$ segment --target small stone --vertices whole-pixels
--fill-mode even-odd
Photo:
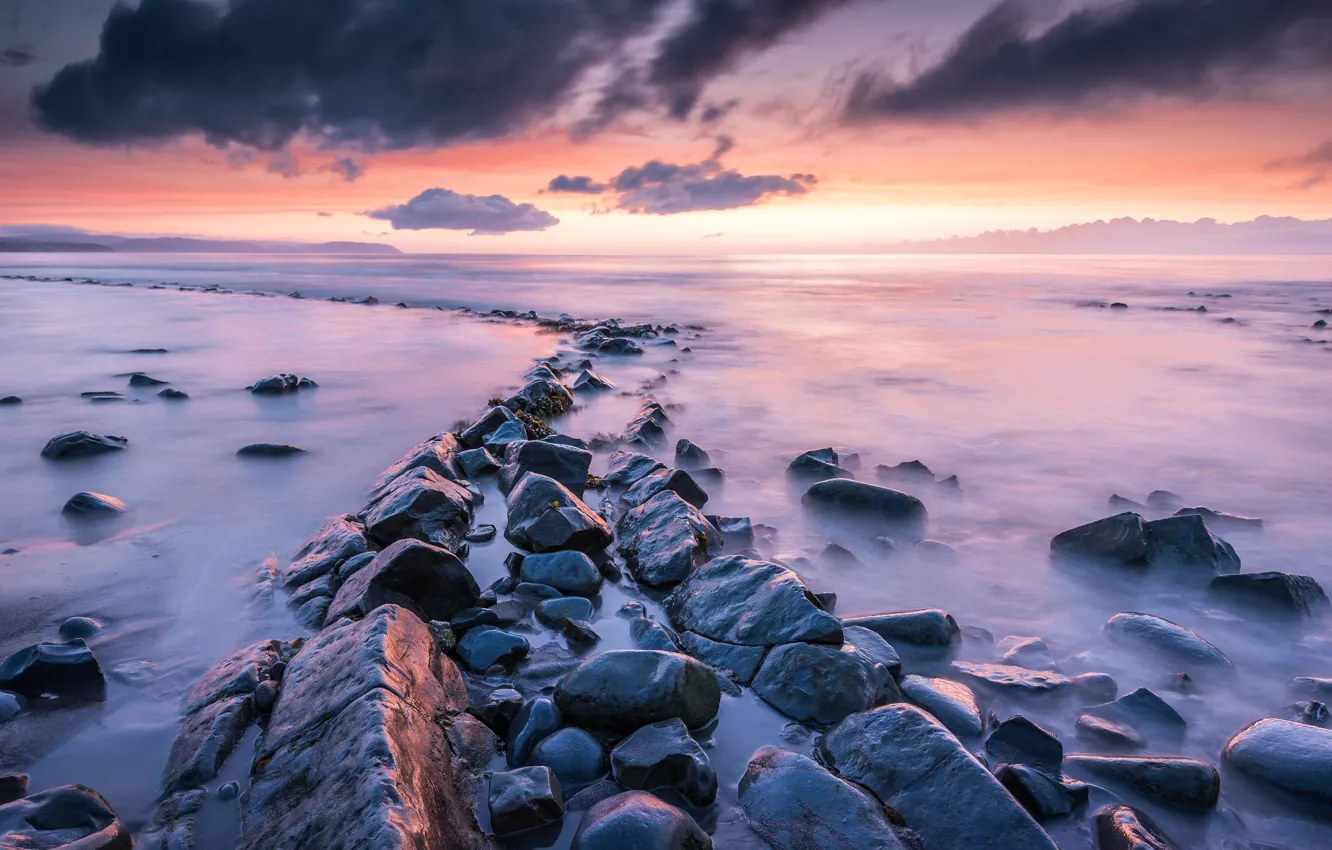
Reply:
[[[123,513],[128,509],[126,504],[118,498],[103,494],[88,492],[80,492],[69,499],[62,508],[62,513],[71,516],[112,516]]]
[[[266,714],[271,711],[277,700],[278,690],[276,683],[269,681],[262,681],[256,688],[253,695],[255,707],[259,712]]]
[[[1075,727],[1078,736],[1098,745],[1127,749],[1143,749],[1148,744],[1140,732],[1127,725],[1114,723],[1103,718],[1087,714],[1078,716]]]
[[[1153,801],[1189,808],[1204,809],[1214,808],[1219,800],[1220,775],[1212,765],[1193,759],[1173,757],[1074,755],[1067,757],[1064,763],[1065,771],[1073,775],[1088,775],[1096,779],[1125,787]]]
[[[18,650],[0,662],[0,689],[14,692],[31,699],[45,699],[51,697],[63,701],[104,701],[106,694],[106,679],[98,662],[83,640],[76,639],[63,644],[41,643]]]
[[[954,734],[962,738],[979,736],[983,729],[983,720],[974,693],[966,685],[946,679],[932,678],[916,675],[907,675],[901,681],[900,686],[903,693],[909,700],[927,711]]]
[[[503,737],[507,735],[510,725],[523,706],[523,696],[514,688],[504,687],[492,691],[480,705],[468,709],[473,715],[499,736]]]
[[[123,450],[128,447],[128,439],[123,437],[99,435],[84,431],[63,434],[53,438],[46,444],[41,453],[43,457],[50,459],[63,459],[89,456]]]
[[[572,850],[713,850],[712,840],[687,813],[646,792],[628,791],[605,799],[588,809],[573,839]]]
[[[603,578],[596,566],[585,553],[574,551],[562,551],[543,554],[528,555],[521,561],[520,574],[523,581],[546,584],[565,594],[589,597],[597,595],[602,586]]]
[[[583,729],[567,727],[555,732],[538,742],[531,752],[529,763],[533,765],[544,765],[553,770],[564,789],[580,788],[596,781],[606,774],[608,768],[607,755],[601,744]]]
[[[234,781],[228,781],[219,786],[217,793],[218,798],[225,802],[233,800],[239,796],[240,790],[238,782]]]
[[[1178,850],[1177,845],[1164,835],[1156,825],[1145,813],[1126,805],[1108,805],[1097,811],[1095,817],[1096,846],[1101,850]],[[1258,845],[1250,845],[1254,850],[1258,850]]]
[[[488,626],[478,626],[468,631],[458,642],[457,653],[469,669],[478,672],[485,672],[495,665],[511,666],[526,657],[530,649],[530,644],[525,637]]]
[[[190,397],[186,392],[172,388],[167,388],[156,394],[161,398],[168,400],[188,400]]]
[[[132,387],[147,387],[164,385],[169,382],[154,378],[143,373],[134,373],[129,376],[128,385]]]
[[[22,403],[22,399],[20,397],[11,395],[0,398],[0,406],[18,405]]]
[[[64,621],[59,628],[59,634],[62,640],[69,641],[76,639],[90,639],[104,628],[100,622],[90,617],[74,616]]]
[[[511,768],[527,764],[530,754],[539,742],[560,728],[562,724],[562,713],[553,701],[542,696],[531,700],[521,706],[509,724],[506,736],[506,751],[507,763]],[[497,696],[493,693],[492,700]]]

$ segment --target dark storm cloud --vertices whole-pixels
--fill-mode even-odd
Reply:
[[[797,174],[786,177],[775,175],[745,175],[725,168],[717,158],[731,149],[733,142],[727,137],[720,137],[715,156],[698,164],[680,165],[654,160],[641,166],[626,168],[611,181],[615,207],[633,214],[665,215],[697,211],[720,211],[752,206],[778,195],[804,195],[817,182],[813,175]]]
[[[560,175],[551,180],[546,191],[552,193],[601,194],[608,188],[606,184],[596,182],[589,176],[574,176]]]
[[[340,157],[328,164],[324,169],[342,177],[349,182],[354,181],[364,174],[366,170],[366,166],[350,157]]]
[[[934,119],[974,116],[1014,108],[1073,110],[1133,99],[1153,96],[1207,98],[1236,92],[1284,73],[1332,70],[1332,3],[1327,0],[1133,0],[1075,10],[1038,33],[1030,3],[1008,0],[999,4],[972,26],[937,64],[904,83],[894,83],[873,72],[856,77],[846,104],[847,119],[903,118]]]
[[[470,235],[497,235],[517,231],[540,231],[559,223],[558,219],[528,203],[518,204],[500,195],[482,196],[463,194],[440,188],[431,188],[404,204],[391,206],[365,213],[368,217],[389,222],[395,230],[447,229],[471,231]]]

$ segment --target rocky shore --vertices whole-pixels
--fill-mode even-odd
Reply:
[[[739,821],[748,831],[748,846],[795,850],[834,848],[1142,849],[1194,846],[1143,810],[1178,812],[1195,822],[1240,816],[1218,806],[1224,782],[1290,818],[1318,822],[1332,816],[1332,731],[1327,728],[1332,681],[1322,669],[1290,682],[1290,716],[1255,718],[1208,761],[1179,755],[1190,720],[1162,687],[1121,693],[1115,678],[1053,652],[1038,635],[997,636],[935,608],[839,616],[837,597],[805,583],[801,562],[773,545],[778,530],[708,511],[709,489],[726,476],[706,450],[676,432],[670,407],[647,391],[619,435],[586,440],[558,432],[561,416],[617,388],[616,368],[656,347],[684,353],[704,329],[494,311],[486,320],[533,324],[561,337],[561,353],[533,365],[520,389],[410,450],[371,484],[365,503],[329,520],[290,558],[261,574],[256,598],[282,601],[308,636],[257,641],[217,663],[189,692],[152,823],[133,837],[103,797],[82,785],[33,790],[21,774],[0,775],[0,847],[189,850],[203,843],[197,816],[208,794],[237,801],[242,848],[474,848],[555,844],[565,824],[577,821],[567,845],[582,850],[705,850],[718,820]],[[1265,617],[1325,617],[1329,601],[1313,578],[1276,572],[1244,573],[1239,552],[1219,534],[1259,522],[1157,493],[1140,502],[1112,496],[1105,517],[1054,536],[1050,558],[1067,568],[1165,578],[1187,593]],[[876,467],[868,484],[853,451],[829,446],[793,458],[787,474],[808,514],[881,547],[908,548],[946,563],[951,546],[929,538],[929,504],[961,488],[956,476],[938,478],[921,464]],[[105,698],[105,676],[87,643],[97,624],[68,622],[54,641],[13,653],[0,664],[0,716]],[[1097,625],[1117,644],[1176,670],[1181,688],[1235,675],[1231,658],[1201,635],[1150,612],[1124,611]],[[788,733],[753,753],[737,785],[720,795],[713,737],[724,702],[754,696],[789,720]],[[61,461],[132,449],[123,437],[79,432],[54,436],[42,455]],[[507,540],[509,575],[483,588],[468,566],[471,546]],[[1021,712],[1054,701],[1077,719],[1078,741],[1063,741]],[[318,386],[309,378],[278,374],[255,382],[253,394],[296,393]],[[634,648],[601,649],[603,621],[627,619]],[[115,511],[115,497],[81,492],[69,511]],[[477,521],[487,500],[503,500],[503,527]],[[1046,828],[1072,822],[1086,841],[1057,843]],[[257,444],[240,450],[253,458],[290,454],[298,447]],[[250,762],[244,782],[219,782],[228,760]],[[602,606],[611,585],[633,599],[615,610]],[[855,558],[831,543],[822,558]],[[1269,848],[1226,840],[1226,850]]]

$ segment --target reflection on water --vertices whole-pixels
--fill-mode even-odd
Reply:
[[[1200,506],[1263,517],[1264,530],[1226,533],[1249,571],[1278,570],[1311,575],[1332,586],[1332,471],[1326,377],[1332,358],[1314,311],[1332,307],[1332,260],[1290,258],[787,257],[692,260],[407,257],[391,259],[108,257],[26,257],[0,271],[304,293],[308,297],[376,295],[386,304],[496,307],[705,324],[711,330],[686,353],[661,353],[607,370],[623,388],[667,375],[657,397],[672,405],[676,431],[708,449],[727,475],[707,512],[746,516],[778,528],[777,552],[811,557],[801,574],[814,589],[837,591],[841,615],[937,606],[995,634],[1043,636],[1065,672],[1110,671],[1124,693],[1143,685],[1164,694],[1190,722],[1175,752],[1216,762],[1223,741],[1255,718],[1288,714],[1287,678],[1332,675],[1332,635],[1325,621],[1291,623],[1219,606],[1194,587],[1164,584],[1149,576],[1059,567],[1047,558],[1051,535],[1104,515],[1112,492],[1138,500],[1163,487]],[[555,341],[522,330],[423,311],[7,282],[0,286],[1,392],[33,397],[20,411],[0,409],[0,473],[15,483],[0,494],[0,546],[21,546],[25,554],[0,562],[6,608],[23,599],[15,628],[2,627],[6,651],[72,613],[100,615],[128,632],[122,661],[150,660],[176,690],[238,638],[242,570],[271,551],[289,552],[325,515],[358,507],[363,487],[408,445],[466,415]],[[795,454],[828,445],[855,448],[864,460],[858,477],[873,481],[873,466],[920,459],[940,476],[958,475],[961,494],[925,485],[914,490],[930,508],[930,537],[956,548],[954,557],[924,556],[904,544],[891,554],[807,518],[782,470]],[[34,769],[34,782],[86,781],[115,796],[125,772],[83,764],[93,739],[107,756],[156,746],[128,800],[154,783],[174,714],[147,699],[119,699],[114,681],[108,710]],[[1110,643],[1100,626],[1119,610],[1155,613],[1196,630],[1235,660],[1234,676],[1196,679],[1190,691],[1171,690],[1172,666]],[[727,703],[713,743],[725,803],[754,748],[775,740],[785,721],[747,696]],[[119,536],[80,549],[56,513],[60,502],[79,488],[113,493],[136,506]],[[1328,829],[1264,809],[1225,783],[1222,805],[1238,811],[1250,838],[1309,848],[1328,843]],[[195,396],[182,406],[83,403],[76,395],[137,368],[171,380]],[[41,463],[35,454],[47,436],[81,426],[132,437],[132,451],[67,468]],[[260,403],[234,389],[279,369],[312,375],[322,386],[315,394]],[[561,427],[580,436],[619,431],[636,401],[611,396],[569,417]],[[1214,846],[1241,830],[1229,816],[1196,823],[1150,805],[1145,807],[1176,839]],[[1078,750],[1072,705],[991,701],[1000,718],[1021,710]],[[237,464],[230,452],[258,440],[306,445],[317,452],[282,464]],[[607,646],[627,645],[615,589],[597,615]],[[503,542],[476,549],[472,565],[483,585],[502,571]],[[856,555],[861,565],[822,562],[815,555],[833,537]],[[174,353],[159,360],[110,352],[160,344]],[[909,672],[943,673],[946,663],[909,658]],[[1065,848],[1087,846],[1087,836],[1054,829]],[[721,822],[718,835],[743,835],[743,826]],[[1078,306],[1116,300],[1128,310]]]

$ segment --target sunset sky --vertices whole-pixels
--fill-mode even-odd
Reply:
[[[961,0],[143,0],[112,11],[113,0],[3,0],[0,11],[0,224],[56,224],[110,233],[385,241],[411,251],[571,251],[870,250],[891,242],[1124,216],[1235,221],[1266,214],[1332,218],[1332,3],[1327,0],[1136,0],[1128,3]]]

